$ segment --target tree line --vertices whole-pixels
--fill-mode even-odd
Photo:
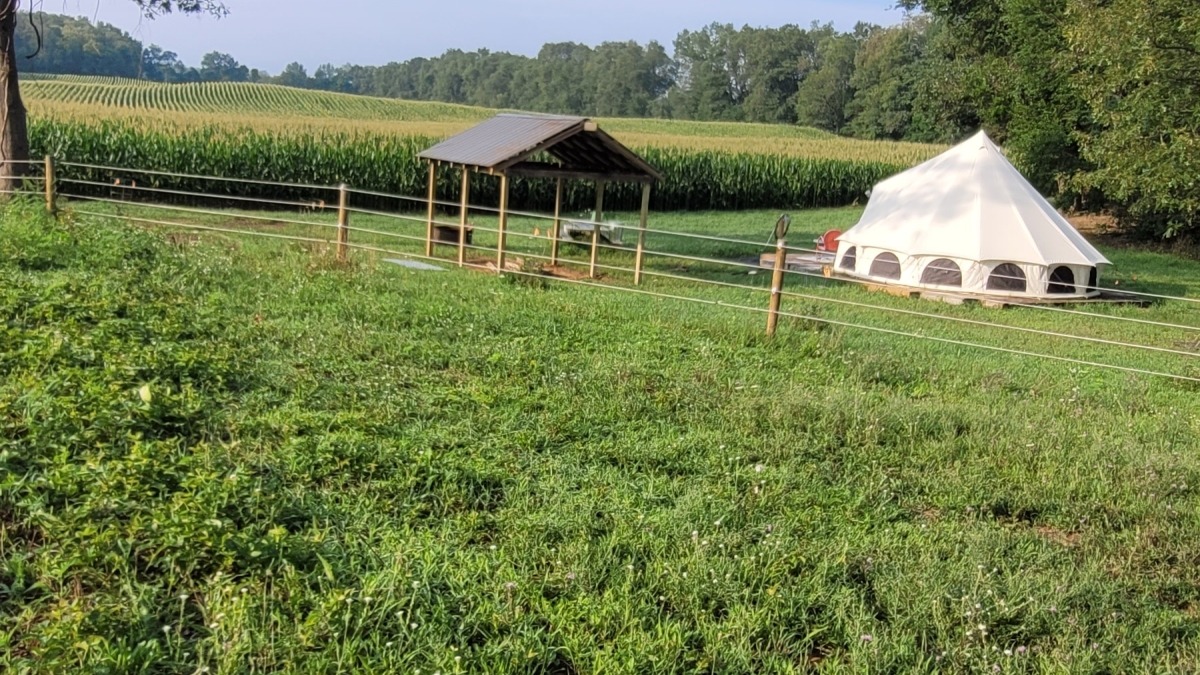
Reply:
[[[936,141],[951,140],[957,132],[937,125],[932,118],[935,106],[917,110],[917,66],[937,25],[921,14],[893,28],[862,24],[845,34],[828,25],[757,28],[718,24],[680,32],[670,54],[660,43],[608,42],[593,46],[570,42],[544,44],[536,56],[452,49],[439,56],[373,66],[323,64],[310,73],[302,63],[292,62],[275,76],[239,63],[232,55],[210,51],[195,68],[182,62],[177,54],[156,45],[143,46],[126,33],[110,25],[62,15],[40,14],[37,19],[43,36],[41,52],[21,65],[28,72],[117,76],[169,82],[232,81],[265,82],[346,93],[580,115],[650,117],[799,124],[862,137]],[[17,31],[17,45],[29,52],[36,39],[32,22],[22,22]]]
[[[884,27],[863,23],[844,33],[827,24],[765,28],[716,23],[677,34],[670,53],[660,43],[606,42],[595,47],[571,42],[545,44],[536,56],[452,49],[439,56],[373,66],[323,64],[310,74],[301,63],[291,63],[275,76],[243,65],[231,56],[213,51],[192,68],[155,44],[145,47],[115,27],[52,14],[41,15],[44,49],[24,66],[29,71],[114,75],[166,81],[253,81],[357,94],[569,114],[800,124],[860,138],[951,143],[982,127],[1005,146],[1035,184],[1067,207],[1110,208],[1147,231],[1167,236],[1200,228],[1200,4],[1185,0],[899,0],[908,13],[899,25]],[[29,45],[34,36],[24,21],[17,35],[18,45]]]
[[[103,22],[92,24],[88,19],[49,13],[38,12],[32,17],[16,24],[15,38],[22,72],[121,77],[169,82],[234,81],[258,81],[268,79],[265,73],[242,65],[230,55],[217,52],[206,54],[198,67],[186,66],[177,55],[156,45],[145,46],[121,29]]]

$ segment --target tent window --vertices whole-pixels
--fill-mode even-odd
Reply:
[[[1089,274],[1088,289],[1085,289],[1089,292],[1093,291],[1098,290],[1098,268],[1092,267]]]
[[[901,268],[897,256],[891,253],[882,253],[876,257],[872,263],[870,270],[871,276],[889,279],[899,279],[901,275]]]
[[[856,247],[850,247],[841,259],[840,268],[853,271],[856,266],[856,261],[857,251]]]
[[[1074,271],[1070,268],[1066,266],[1060,266],[1053,269],[1050,276],[1048,288],[1048,294],[1072,294],[1076,292],[1076,283]]]
[[[922,272],[921,283],[926,284],[954,287],[962,287],[962,273],[960,267],[951,260],[943,258],[930,262]]]
[[[1024,272],[1019,266],[1010,263],[1006,263],[995,267],[988,279],[986,286],[987,290],[994,290],[1016,292],[1026,292],[1026,278]]]

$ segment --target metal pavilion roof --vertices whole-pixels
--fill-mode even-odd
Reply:
[[[655,169],[588,119],[579,117],[522,113],[503,113],[419,153],[421,159],[466,167],[490,173],[532,177],[585,179],[651,183],[660,180],[662,176]],[[554,162],[535,160],[543,152]]]

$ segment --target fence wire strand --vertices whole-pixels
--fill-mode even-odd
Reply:
[[[1191,382],[1200,382],[1200,377],[1108,363],[967,341],[958,339],[844,321],[795,312],[779,311],[777,315],[845,328],[1021,356],[1045,359],[1089,367]],[[577,279],[571,279],[520,270],[506,269],[501,273],[540,278],[544,280],[674,300],[678,300],[758,313],[769,313],[770,309],[689,296],[678,295]],[[338,245],[334,240],[185,223],[98,212],[76,211],[82,215],[214,232],[325,244]],[[346,248],[373,251],[413,259],[425,260],[449,265],[454,263],[441,258],[362,244],[346,242]],[[491,271],[491,266],[468,262],[463,266]],[[732,287],[750,290],[754,287],[727,284]],[[686,277],[687,281],[704,281]],[[495,250],[471,246],[491,252]],[[617,268],[623,271],[633,272],[624,268]]]
[[[884,311],[994,327],[1104,344],[1196,357],[1195,352],[1088,337],[974,320],[863,303],[854,302],[784,291],[784,295]],[[118,189],[138,190],[201,198],[235,200],[291,207],[311,207],[314,202],[275,200],[143,187],[110,185],[106,183],[61,177],[60,182]],[[1033,309],[1189,331],[1200,331],[1200,327],[1143,319],[1069,309],[1047,305],[1024,302],[1018,297],[1003,297],[1003,301]],[[60,165],[99,170],[281,186],[308,189],[337,191],[336,187],[224,178],[192,174],[123,169],[98,165],[65,162]],[[594,245],[599,249],[634,253],[631,248],[604,243],[562,237],[560,232],[551,230],[548,236],[509,228],[504,231],[507,236],[558,242],[589,248]],[[151,208],[218,217],[230,217],[228,212],[108,199],[63,193],[62,197],[133,207]],[[757,271],[769,269],[750,263],[644,249],[644,255]],[[747,240],[690,233],[674,232],[645,228],[645,233],[749,246],[763,246]],[[886,282],[837,275],[831,279],[825,275],[794,269],[784,269],[786,274],[879,287]],[[428,216],[412,216],[347,206],[346,212],[426,224],[430,223]],[[238,217],[270,223],[336,228],[337,224],[312,221],[238,214]],[[1081,286],[1086,289],[1112,291],[1132,296],[1200,303],[1200,299],[1148,293],[1096,286]],[[643,275],[754,290],[756,286],[718,282],[642,269]],[[407,235],[352,226],[346,230],[423,242],[425,236]],[[393,198],[427,204],[426,199],[348,188],[348,192]],[[460,222],[435,218],[431,224],[458,229]],[[516,217],[532,217],[553,221],[553,216],[516,212],[508,212]],[[596,263],[595,268],[632,273],[631,269]],[[560,255],[555,262],[573,265],[591,265]],[[522,255],[536,259],[551,260],[546,256],[509,250],[509,255]],[[500,229],[468,224],[473,230],[498,234]],[[920,288],[912,290],[933,293],[953,293],[953,289]],[[41,194],[31,190],[3,191],[3,194]],[[44,176],[27,176],[23,180],[44,181]],[[488,207],[470,206],[472,210],[499,211]],[[788,251],[805,251],[821,253],[813,250],[788,247]],[[458,246],[457,242],[434,242],[439,245]],[[626,231],[636,233],[640,228],[622,226]],[[474,246],[466,246],[472,250],[495,250]],[[334,211],[336,207],[324,205],[324,211]],[[449,206],[460,207],[458,203],[444,202]],[[564,222],[576,219],[561,217]]]
[[[977,320],[818,296],[783,290],[784,296],[892,313],[971,325],[993,327],[1000,329],[1107,345],[1193,357],[1200,356],[1200,353],[1150,345],[1146,345]],[[770,290],[750,285],[721,282],[694,277],[688,277],[643,269],[642,273],[648,276],[712,285],[753,290]],[[758,270],[763,268],[753,264],[646,250],[645,254],[703,263],[728,265]],[[592,266],[590,262],[574,260],[561,256],[557,259],[529,252],[509,251],[509,255],[581,266]],[[347,225],[347,230],[414,241],[426,241],[424,236],[402,234]],[[336,228],[336,224],[247,216],[265,222]],[[137,204],[141,206],[214,216],[228,215],[221,212],[157,205]],[[633,269],[596,262],[594,268],[617,272],[636,273]],[[359,209],[355,211],[428,223],[428,219],[389,214]],[[123,201],[63,194],[63,196],[117,204],[128,204]],[[628,252],[627,248],[596,242],[598,248]],[[540,235],[507,230],[508,235],[540,239]],[[463,245],[466,250],[494,252],[496,250],[474,245]],[[444,222],[434,220],[435,224],[458,227],[459,223]],[[498,229],[477,227],[478,230],[499,233]],[[457,242],[437,242],[437,244],[458,247]],[[592,242],[578,242],[583,246],[590,246]],[[1103,316],[1090,313],[1080,313],[1092,316]]]
[[[195,180],[209,180],[217,182],[222,182],[317,190],[337,192],[340,187],[334,186],[284,182],[255,179],[232,178],[197,174],[181,173],[141,169],[133,169],[83,163],[69,162],[62,162],[57,165],[63,167],[71,167],[101,171],[107,171],[120,174],[135,174],[183,178]]]
[[[239,201],[274,206],[286,206],[314,210],[337,210],[336,202],[331,207],[322,200],[303,201],[293,200],[283,200],[233,195],[219,195],[161,188],[99,182],[68,178],[57,178],[58,182],[97,187],[113,190],[127,190],[155,194],[164,194],[197,198],[217,200]],[[152,206],[151,202],[133,202],[133,204]]]
[[[334,228],[339,226],[335,223],[327,223],[276,218],[239,213],[233,214],[225,212],[157,204],[130,202],[108,198],[104,198],[64,193],[59,193],[62,197],[92,202],[111,204],[127,207],[155,209],[200,215],[223,217],[233,217],[275,224],[285,224]]]

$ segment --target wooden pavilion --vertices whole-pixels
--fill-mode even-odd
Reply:
[[[640,283],[651,186],[662,178],[655,169],[587,118],[523,113],[503,113],[444,141],[418,154],[429,166],[426,256],[433,256],[437,170],[442,164],[457,168],[462,172],[460,221],[457,232],[459,266],[465,264],[470,172],[499,176],[500,194],[497,257],[497,270],[504,271],[510,179],[515,177],[553,179],[557,181],[551,249],[551,265],[558,263],[564,180],[594,181],[596,188],[596,204],[591,235],[590,275],[595,278],[606,183],[612,182],[639,183],[643,185],[634,283]]]

